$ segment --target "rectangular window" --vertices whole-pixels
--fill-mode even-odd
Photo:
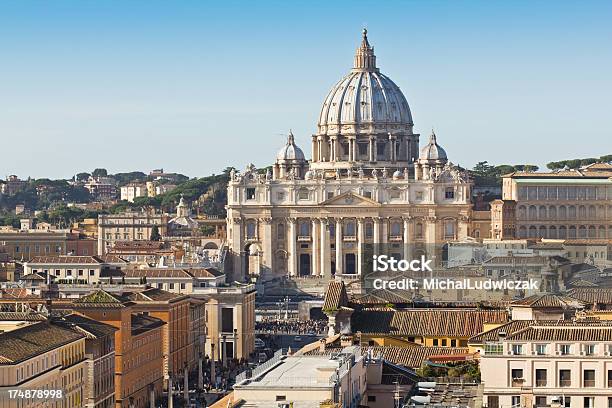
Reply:
[[[563,398],[563,407],[566,408],[571,408],[571,397],[567,396],[566,396],[564,397]]]
[[[309,198],[309,191],[305,189],[300,189],[298,193],[298,200],[308,200]]]
[[[547,385],[547,370],[545,369],[536,369],[535,373],[536,379],[536,387],[543,387]]]
[[[512,396],[511,399],[511,403],[512,407],[519,407],[520,405],[520,396]]]
[[[285,197],[285,193],[283,192],[277,192],[276,196],[278,201],[284,201]]]
[[[368,402],[376,402],[376,396],[372,395],[368,395]]]
[[[583,402],[583,407],[586,408],[594,408],[594,397],[584,397]]]
[[[540,344],[536,345],[536,354],[539,355],[546,355],[547,353],[547,345],[545,344]]]
[[[560,347],[560,351],[561,355],[569,355],[571,352],[571,345],[567,344],[562,344]]]
[[[446,188],[445,191],[445,199],[454,199],[454,188],[450,187],[452,188]]]
[[[571,387],[572,385],[572,372],[569,370],[559,370],[559,387]]]
[[[589,344],[585,346],[585,353],[587,356],[591,356],[595,354],[595,345],[593,344]]]
[[[587,370],[584,370],[583,375],[583,385],[585,388],[590,387],[588,388],[595,387],[595,370],[589,370],[591,369]]]
[[[513,344],[512,347],[512,354],[517,355],[522,355],[523,353],[523,345],[519,344]]]
[[[247,188],[246,191],[246,199],[249,200],[254,200],[255,198],[255,188]]]
[[[511,374],[512,386],[515,387],[522,386],[524,381],[523,374],[523,370],[521,369],[513,369],[511,370]]]
[[[546,407],[547,405],[547,397],[545,396],[536,396],[535,399],[535,406],[538,407]]]
[[[233,308],[222,308],[221,313],[221,320],[222,332],[226,333],[230,333],[233,332],[234,325],[233,320]]]

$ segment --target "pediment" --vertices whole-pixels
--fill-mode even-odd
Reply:
[[[369,207],[374,206],[379,206],[381,204],[371,199],[355,193],[351,192],[347,192],[331,198],[322,202],[320,205],[325,206],[367,206]]]

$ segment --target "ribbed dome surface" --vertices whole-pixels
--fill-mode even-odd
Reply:
[[[396,84],[384,74],[378,72],[358,71],[350,73],[334,86],[324,101],[319,120],[319,126],[369,123],[413,125],[412,118],[409,106],[406,99]]]
[[[447,155],[445,151],[441,146],[437,144],[436,134],[433,131],[428,144],[421,149],[419,158],[420,160],[435,161],[447,161]]]
[[[322,107],[318,123],[320,132],[324,133],[330,130],[341,130],[344,125],[350,125],[352,129],[360,129],[364,125],[375,125],[385,127],[389,125],[403,125],[393,128],[398,129],[413,125],[412,115],[407,101],[400,89],[390,78],[380,72],[376,66],[376,58],[367,38],[367,32],[365,29],[361,46],[357,49],[354,68],[333,87],[325,99]]]
[[[305,157],[303,152],[295,143],[293,133],[289,133],[287,144],[284,147],[280,149],[277,155],[277,160],[284,161],[305,161]]]

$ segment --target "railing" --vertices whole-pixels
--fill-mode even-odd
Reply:
[[[586,378],[583,382],[583,386],[586,387],[595,387],[595,380],[586,380]]]
[[[524,379],[520,378],[521,379],[517,378],[518,379],[512,379],[511,385],[513,386],[511,387],[521,387],[523,384],[524,383]]]
[[[565,380],[561,379],[559,382],[559,386],[562,387],[571,387],[571,380]]]
[[[547,380],[545,379],[536,379],[536,387],[543,387],[547,385]]]

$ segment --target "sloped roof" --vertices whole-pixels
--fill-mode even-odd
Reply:
[[[80,307],[112,308],[121,308],[127,305],[128,300],[122,297],[112,294],[101,289],[100,289],[83,296],[73,302],[74,305]]]
[[[45,321],[29,325],[0,334],[0,365],[17,363],[57,348],[63,345],[76,341],[85,337],[84,335],[76,332]]]
[[[580,300],[587,303],[592,304],[603,304],[612,305],[612,288],[589,288],[583,287],[581,288],[575,288],[570,290],[567,295]]]
[[[155,288],[151,288],[141,291],[137,292],[133,292],[126,294],[126,297],[132,301],[137,302],[153,302],[157,301],[166,302],[170,302],[181,299],[186,298],[187,296],[166,291],[161,289]]]
[[[348,297],[345,286],[344,282],[340,281],[333,280],[329,282],[325,295],[323,310],[336,310],[342,307],[348,306]]]
[[[88,338],[98,338],[112,336],[119,329],[113,326],[97,321],[76,313],[72,313],[61,318],[55,321],[55,323],[79,332],[86,336]]]
[[[533,308],[560,308],[564,309],[581,308],[585,308],[585,303],[573,297],[547,293],[543,293],[541,294],[537,294],[511,302],[511,306],[525,306]]]
[[[557,326],[549,326],[535,325],[527,327],[514,333],[506,338],[508,340],[531,341],[570,341],[574,342],[585,341],[601,342],[602,341],[612,341],[612,322],[600,323],[594,326],[592,321],[584,324],[580,324]]]
[[[483,331],[484,323],[507,323],[509,314],[503,310],[459,310],[455,309],[397,310],[380,310],[364,309],[353,314],[352,319],[352,332],[386,334],[415,337],[420,336],[440,336],[468,338]]]

